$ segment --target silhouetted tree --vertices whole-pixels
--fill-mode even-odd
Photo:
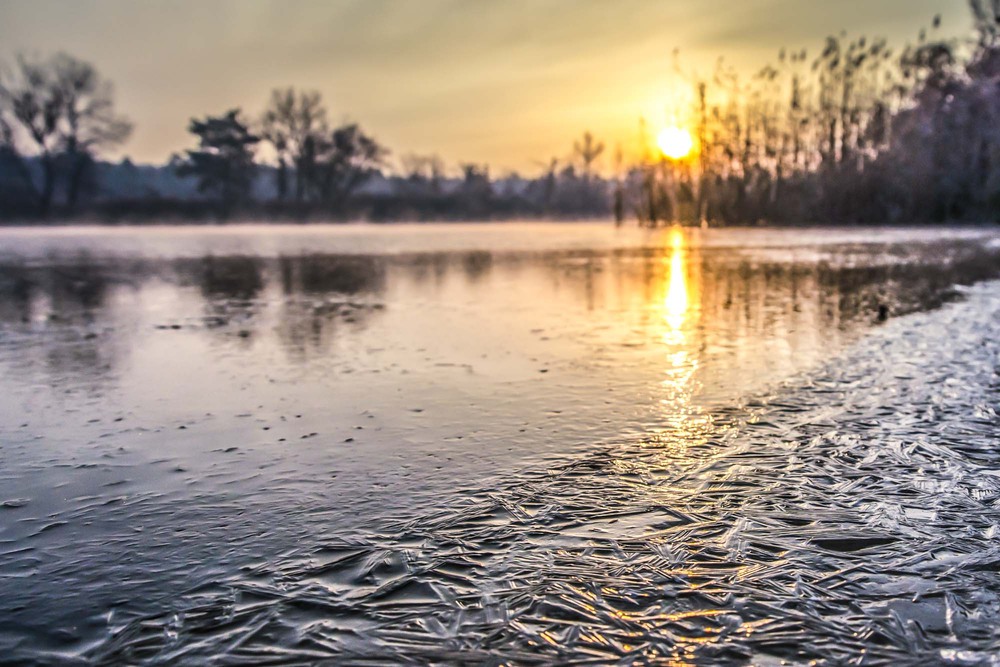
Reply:
[[[549,161],[540,163],[544,169],[543,173],[533,185],[530,190],[537,192],[536,199],[538,199],[543,213],[547,215],[552,213],[553,205],[557,191],[558,181],[557,170],[559,162],[558,158],[553,157]]]
[[[260,139],[251,133],[246,123],[242,120],[238,109],[234,109],[219,117],[207,117],[203,120],[192,119],[188,130],[197,136],[199,141],[199,149],[187,151],[187,159],[176,167],[179,176],[193,176],[198,179],[198,191],[214,196],[219,202],[222,215],[227,217],[234,208],[249,198],[255,166],[254,161],[254,147]]]
[[[746,82],[731,68],[720,64],[711,80],[693,80],[691,127],[700,151],[689,159],[668,162],[645,154],[624,184],[624,199],[642,220],[710,221],[731,224],[770,222],[864,222],[974,220],[997,219],[1000,207],[1000,0],[970,0],[978,37],[967,43],[934,37],[942,22],[937,16],[914,44],[897,53],[883,39],[849,38],[844,34],[827,38],[819,54],[810,59],[805,51],[780,51],[776,66],[766,66]]]
[[[39,211],[44,216],[50,211],[60,175],[65,179],[66,201],[70,208],[75,207],[98,151],[113,148],[126,141],[133,125],[125,118],[114,112],[113,86],[100,76],[92,65],[61,52],[45,59],[34,59],[19,55],[13,68],[3,70],[0,85],[0,132],[4,134],[8,158],[14,152],[22,158],[32,155],[37,156],[41,167],[41,184],[36,188],[32,179],[28,179],[36,193]],[[17,151],[19,141],[23,148]]]
[[[17,151],[13,136],[13,131],[8,121],[0,113],[0,203],[13,212],[18,211],[24,212],[36,205],[36,194],[27,165]]]
[[[402,173],[409,184],[418,186],[418,189],[425,189],[433,193],[439,193],[444,176],[444,165],[440,157],[436,155],[426,155],[406,154],[400,158]]]
[[[596,140],[588,130],[584,134],[581,140],[574,142],[574,153],[579,157],[583,172],[583,176],[584,180],[589,182],[593,169],[594,162],[598,159],[605,149],[604,143]]]
[[[487,165],[481,166],[469,163],[461,165],[463,177],[460,192],[460,200],[466,215],[473,218],[482,216],[488,212],[490,202],[493,197],[493,191]]]
[[[315,167],[312,173],[312,183],[321,202],[335,207],[341,206],[354,191],[377,171],[384,162],[387,151],[371,137],[362,132],[357,124],[348,124],[334,130],[329,137],[317,144]]]
[[[607,194],[595,187],[593,180],[594,163],[603,153],[605,149],[605,144],[595,139],[591,132],[586,131],[580,140],[574,142],[573,151],[579,161],[582,174],[582,179],[576,179],[575,169],[567,172],[572,178],[568,180],[564,189],[566,194],[573,199],[574,203],[569,206],[584,214],[603,208],[601,204]]]
[[[277,177],[278,200],[284,200],[288,193],[289,168],[294,168],[295,182],[294,198],[296,202],[302,202],[306,196],[309,181],[314,179],[319,148],[328,138],[327,112],[322,101],[322,95],[317,91],[298,91],[291,87],[272,91],[271,98],[261,120],[261,137],[272,145],[276,153],[278,162]]]

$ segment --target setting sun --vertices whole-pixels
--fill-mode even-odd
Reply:
[[[694,147],[694,141],[692,135],[687,130],[676,127],[669,127],[660,132],[657,138],[657,144],[661,152],[667,157],[674,160],[679,160],[689,155],[692,151]]]

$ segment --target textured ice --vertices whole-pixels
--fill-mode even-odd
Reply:
[[[674,253],[636,251],[518,259],[473,255],[388,260],[367,258],[148,260],[125,268],[92,261],[7,267],[0,355],[5,372],[0,489],[0,661],[45,663],[238,664],[333,662],[344,664],[743,663],[992,664],[1000,650],[1000,420],[1000,282],[975,282],[996,274],[996,257],[963,245],[877,247],[816,246],[790,260],[775,247],[687,256],[687,310],[671,307]],[[471,341],[409,343],[388,331],[385,322],[427,325],[416,310],[470,335],[499,308],[508,327],[487,342],[501,353],[495,362]],[[561,298],[548,318],[526,295]],[[892,304],[890,321],[872,327],[879,303]],[[177,394],[172,367],[196,376]]]
[[[975,407],[1000,405],[1000,283],[989,283],[968,291],[966,302],[892,323],[819,372],[745,405],[694,417],[695,427],[649,440],[625,443],[543,472],[526,470],[502,486],[363,540],[315,537],[307,545],[218,584],[227,591],[190,592],[186,609],[127,623],[87,654],[94,660],[199,661],[214,656],[233,663],[340,656],[344,661],[542,663],[557,661],[601,664],[665,658],[707,664],[772,657],[867,664],[993,663],[1000,648],[1000,550],[996,509],[1000,492],[1000,424],[994,414],[978,416]]]

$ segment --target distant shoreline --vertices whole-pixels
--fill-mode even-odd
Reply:
[[[485,225],[526,223],[571,224],[586,223],[616,225],[614,219],[603,217],[523,217],[466,219],[454,218],[424,219],[393,219],[389,220],[356,218],[349,219],[323,218],[301,220],[243,217],[228,219],[166,217],[154,220],[123,219],[119,220],[103,220],[82,217],[78,218],[56,218],[48,220],[26,219],[0,222],[0,230],[87,227],[113,228],[184,227],[286,226],[292,228],[320,226],[471,225]],[[733,224],[708,222],[707,229],[765,229],[864,228],[868,227],[933,229],[938,228],[987,228],[1000,226],[1000,220],[989,221],[955,220],[935,223],[923,221],[853,221],[821,222],[809,221],[793,223],[783,221]],[[653,226],[643,225],[634,220],[628,220],[617,226],[629,228],[662,229],[677,226],[696,229],[701,226],[684,222],[667,222]]]

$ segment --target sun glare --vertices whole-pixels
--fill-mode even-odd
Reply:
[[[657,144],[661,152],[667,157],[674,160],[679,160],[689,155],[692,151],[694,147],[694,141],[692,135],[685,129],[674,127],[668,127],[659,133],[657,140]]]

